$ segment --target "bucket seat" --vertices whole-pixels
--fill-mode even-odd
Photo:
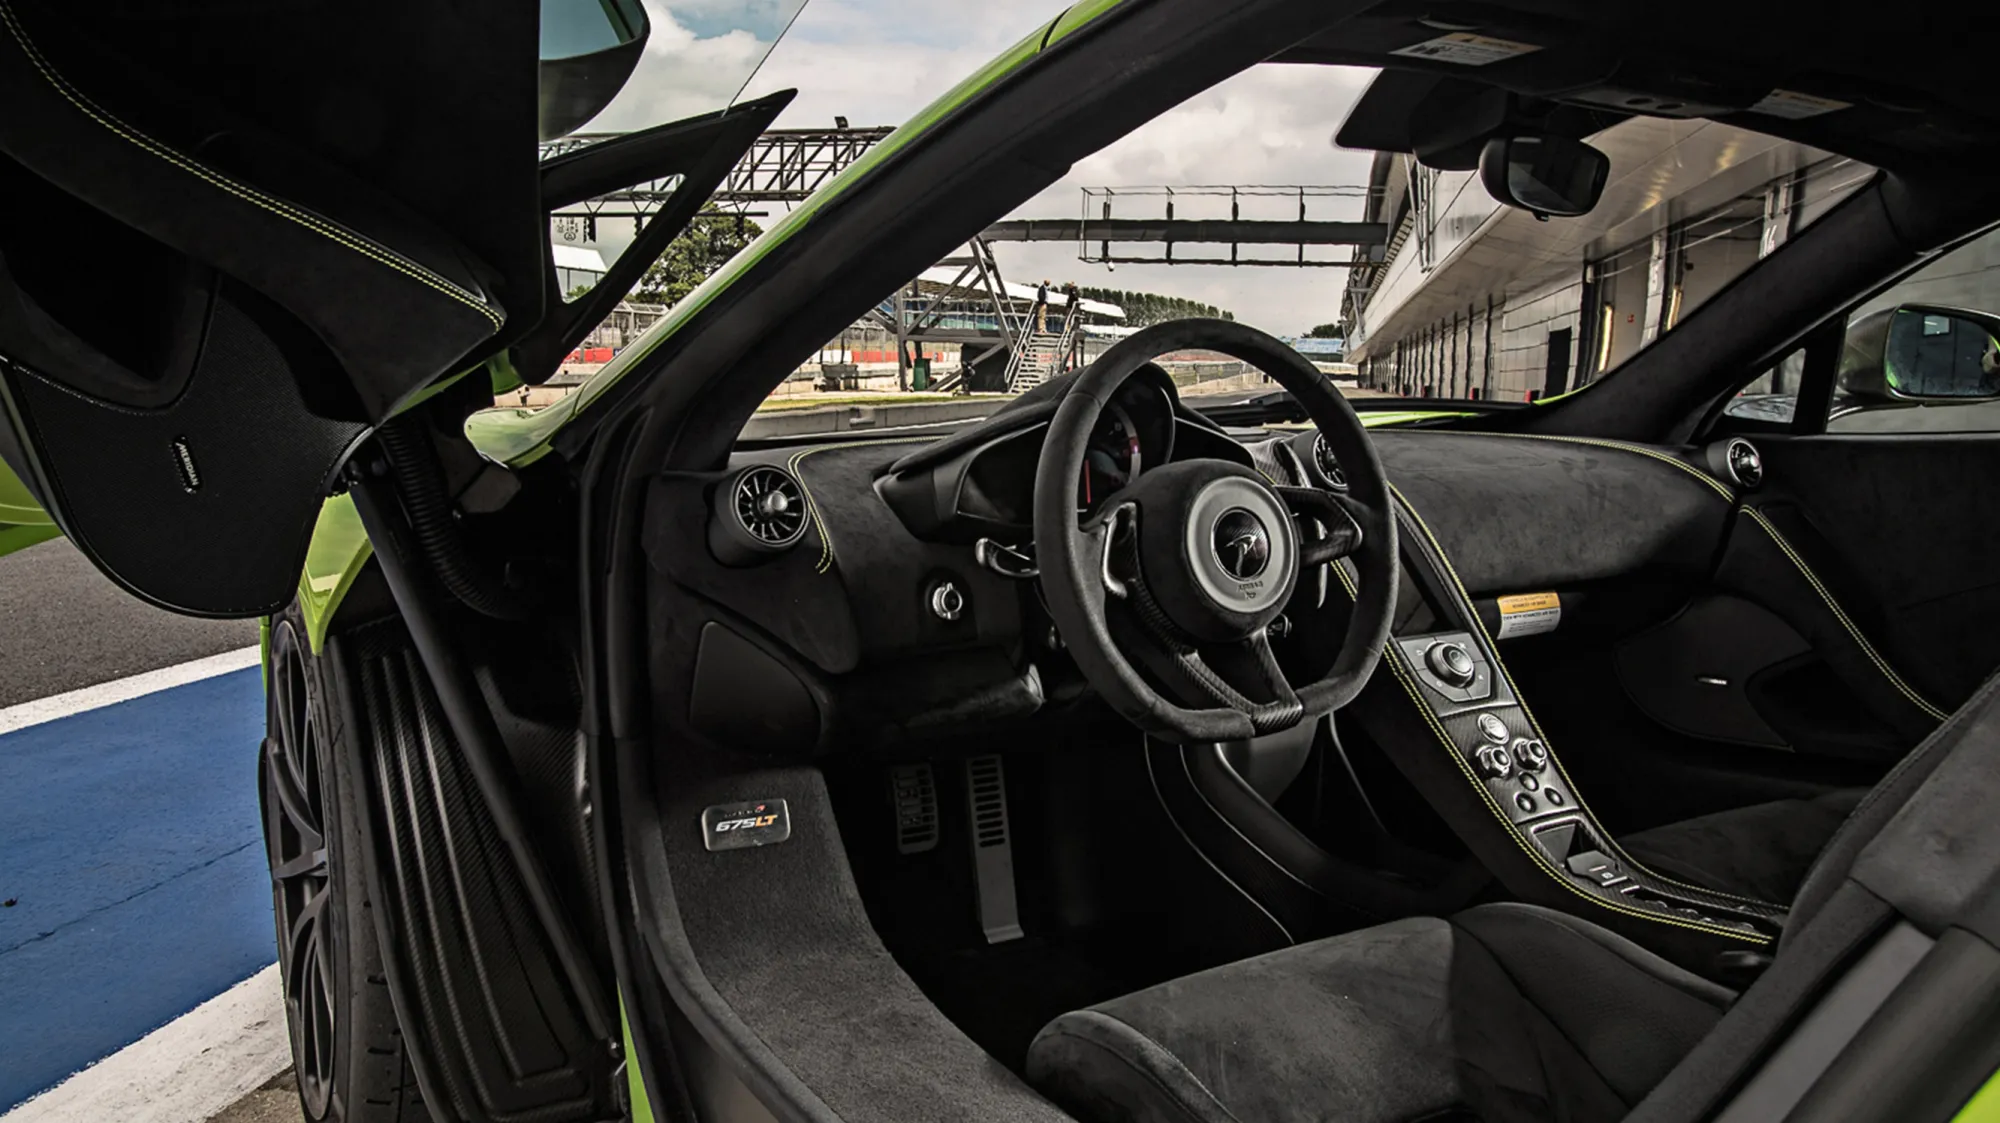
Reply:
[[[1802,1100],[1907,1105],[1937,1098],[1944,1118],[2000,1059],[1953,1060],[1926,1043],[1993,1039],[1952,1022],[1951,1004],[1975,1002],[1963,968],[1936,965],[1948,954],[1986,965],[1988,989],[2000,986],[2000,815],[2000,678],[1994,679],[1859,802],[1827,843],[1798,893],[1774,962],[1742,995],[1689,972],[1586,920],[1527,904],[1490,904],[1451,917],[1400,920],[1233,963],[1057,1017],[1031,1043],[1025,1073],[1042,1092],[1088,1123],[1405,1123],[1409,1121],[1649,1121],[1790,1118]],[[1889,1016],[1923,978],[1940,979],[1915,1015]],[[1920,1045],[1883,1066],[1866,1063],[1912,1035]],[[1894,1032],[1904,1036],[1834,1065],[1840,1052]]]

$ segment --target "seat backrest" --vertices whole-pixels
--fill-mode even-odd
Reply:
[[[1944,1049],[1958,1007],[2000,994],[2000,913],[1992,899],[2000,889],[2000,674],[1996,675],[1873,789],[1825,848],[1797,897],[1774,963],[1738,1000],[1717,1026],[1628,1117],[1628,1123],[1692,1123],[1697,1120],[1817,1119],[1827,1103],[1888,1095],[1906,1084],[1928,1103],[1960,1103],[1999,1061],[1983,1053],[2000,1049],[1990,1034],[1966,1034],[1977,1048]],[[1875,1078],[1887,1037],[1909,1037],[1912,1011],[1939,1036],[1938,1047]],[[1966,968],[1967,955],[1991,961],[1990,980]],[[1851,1084],[1864,1071],[1880,1086],[1857,1094]]]

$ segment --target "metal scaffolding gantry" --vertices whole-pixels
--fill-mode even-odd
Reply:
[[[729,213],[725,217],[758,217],[748,209],[755,204],[788,204],[802,201],[894,130],[889,126],[820,129],[778,129],[766,131],[739,160],[710,199]],[[584,240],[595,240],[595,222],[601,219],[627,219],[640,226],[677,191],[682,178],[674,176],[635,185],[565,207],[551,214],[556,223],[576,223]],[[626,134],[610,132],[577,133],[540,145],[540,160],[547,160]]]
[[[1390,233],[1385,223],[1331,217],[1329,212],[1360,211],[1371,189],[1361,186],[1293,185],[1201,185],[1189,186],[1083,187],[1081,215],[1073,219],[1006,220],[988,227],[982,236],[990,241],[1071,241],[1077,243],[1079,260],[1091,263],[1345,268],[1354,261],[1308,256],[1310,246],[1376,247],[1386,244]],[[1148,243],[1165,247],[1157,256],[1116,255],[1111,247],[1121,243]],[[1227,246],[1227,256],[1175,254],[1177,245]],[[1245,247],[1286,246],[1294,251],[1287,256],[1243,252]]]

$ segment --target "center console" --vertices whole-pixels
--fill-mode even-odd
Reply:
[[[1403,508],[1404,571],[1393,633],[1378,682],[1361,714],[1364,725],[1509,891],[1523,898],[1591,917],[1654,947],[1672,944],[1691,965],[1730,947],[1752,949],[1773,945],[1786,917],[1784,908],[1674,881],[1633,861],[1595,818],[1516,688],[1449,563],[1415,511]]]

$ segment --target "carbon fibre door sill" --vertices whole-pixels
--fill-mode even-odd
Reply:
[[[400,623],[392,619],[328,640],[347,703],[344,718],[360,723],[374,852],[370,894],[381,920],[390,986],[406,1039],[418,1045],[434,1119],[563,1123],[616,1116],[611,1061],[593,1039],[493,827],[423,669]]]

